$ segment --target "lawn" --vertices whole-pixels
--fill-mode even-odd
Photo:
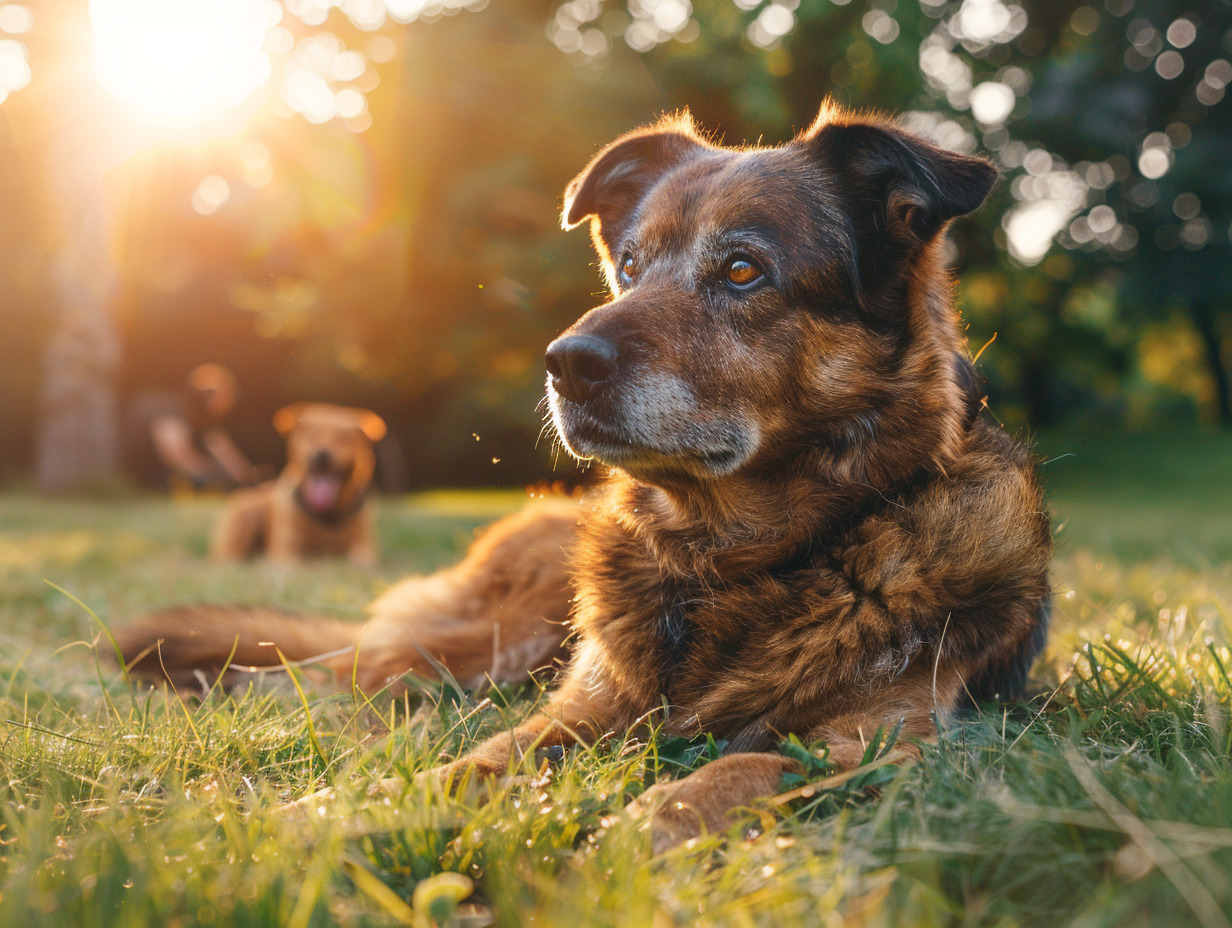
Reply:
[[[1043,436],[1039,441],[1058,527],[1055,630],[1034,701],[951,723],[918,762],[880,764],[851,777],[830,778],[819,760],[810,773],[817,786],[750,813],[740,827],[653,859],[644,832],[619,811],[646,783],[704,761],[714,746],[662,739],[610,741],[522,771],[511,782],[449,798],[416,786],[395,804],[367,798],[366,786],[382,776],[414,772],[521,717],[539,694],[535,687],[465,694],[437,686],[399,702],[282,684],[187,704],[161,691],[132,690],[100,656],[99,631],[147,607],[182,601],[264,602],[351,618],[394,579],[448,563],[482,523],[520,504],[509,492],[432,494],[381,502],[379,523],[387,555],[381,568],[218,566],[205,561],[205,538],[217,499],[46,499],[27,494],[0,495],[0,926],[384,925],[852,925],[1228,925],[1232,914],[1232,547],[1232,436]],[[281,803],[327,783],[339,785],[341,814],[322,818],[274,812]]]

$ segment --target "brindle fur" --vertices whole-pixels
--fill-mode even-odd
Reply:
[[[666,732],[690,735],[707,732],[729,741],[728,756],[676,783],[655,787],[637,806],[660,808],[653,826],[656,849],[726,823],[729,810],[773,789],[790,762],[768,750],[787,733],[824,740],[839,767],[858,765],[874,733],[899,726],[906,740],[933,736],[936,717],[969,700],[1019,697],[1046,632],[1051,531],[1030,452],[980,415],[978,386],[953,304],[941,248],[947,224],[980,205],[995,181],[995,170],[983,160],[943,151],[885,121],[825,108],[809,131],[780,148],[724,149],[709,143],[682,117],[630,134],[602,151],[566,191],[565,225],[587,220],[614,297],[565,332],[615,344],[613,369],[585,375],[599,384],[575,400],[560,361],[548,383],[555,424],[570,450],[614,466],[607,488],[581,531],[574,562],[576,651],[547,708],[513,731],[493,738],[444,771],[499,772],[529,746],[627,730],[666,701]],[[743,292],[724,283],[724,264],[735,254],[756,262],[765,274],[760,286]],[[627,258],[636,277],[619,273]]]

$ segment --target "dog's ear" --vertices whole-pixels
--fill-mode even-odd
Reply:
[[[867,291],[896,278],[907,260],[938,235],[950,220],[976,210],[990,193],[999,175],[994,165],[985,159],[945,150],[886,121],[845,114],[829,104],[800,140],[837,180],[836,190],[849,204],[859,276],[857,291]]]
[[[387,426],[383,419],[375,413],[368,410],[360,410],[359,427],[363,434],[374,444],[384,438],[387,432]]]
[[[286,437],[295,427],[304,410],[309,404],[302,402],[297,402],[284,407],[275,412],[272,420],[275,428],[281,436]]]
[[[653,126],[626,134],[605,148],[590,163],[566,188],[562,216],[562,226],[568,230],[590,217],[592,240],[610,281],[614,264],[613,252],[626,229],[633,213],[644,196],[668,171],[711,146],[698,136],[689,113],[665,118]]]
[[[852,202],[879,205],[884,231],[898,237],[927,241],[948,221],[976,210],[990,193],[998,177],[996,166],[984,159],[942,149],[887,122],[835,116],[833,109],[826,109],[803,138],[845,182]]]

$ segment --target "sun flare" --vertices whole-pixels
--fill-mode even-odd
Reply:
[[[100,82],[110,92],[153,120],[172,123],[186,122],[219,112],[239,103],[269,78],[271,65],[262,47],[269,23],[266,0],[90,0],[90,14],[95,40],[96,61]]]

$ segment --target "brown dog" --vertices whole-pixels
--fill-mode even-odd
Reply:
[[[772,791],[793,763],[771,749],[788,732],[827,742],[830,759],[843,768],[860,763],[868,740],[897,726],[908,740],[933,736],[936,718],[964,702],[1020,696],[1047,629],[1051,535],[1030,453],[980,416],[979,384],[964,343],[941,250],[948,222],[979,207],[997,178],[984,160],[944,151],[882,119],[854,116],[827,105],[811,128],[780,148],[726,149],[709,143],[684,116],[626,135],[601,152],[568,188],[563,222],[572,227],[587,219],[614,298],[584,316],[548,348],[548,392],[556,429],[571,452],[612,466],[612,477],[573,541],[574,627],[579,635],[570,664],[543,711],[431,775],[447,779],[466,769],[497,775],[536,747],[629,730],[666,703],[665,732],[725,739],[727,755],[679,781],[656,786],[637,802],[653,809],[657,850],[701,831],[725,828],[732,810]]]
[[[436,675],[434,662],[442,662],[461,683],[475,688],[487,681],[510,683],[524,681],[533,670],[550,667],[562,654],[571,597],[566,553],[572,546],[580,511],[578,500],[548,497],[492,525],[478,538],[459,565],[428,577],[412,577],[395,584],[367,608],[368,620],[364,625],[317,616],[294,614],[271,608],[203,605],[173,607],[149,613],[115,633],[120,650],[131,672],[190,690],[209,686],[224,671],[230,684],[251,670],[281,670],[283,659],[322,665],[333,670],[340,684],[354,683],[370,694],[388,685],[402,689],[406,673],[430,679]]]
[[[211,555],[218,560],[240,559],[264,553],[274,560],[287,561],[320,556],[347,556],[357,564],[375,564],[377,552],[365,499],[375,464],[373,445],[385,435],[385,422],[372,411],[321,403],[297,403],[279,410],[272,421],[287,443],[287,464],[277,479],[257,487],[237,490],[230,494],[211,539]]]
[[[548,349],[549,395],[556,430],[572,452],[614,466],[604,499],[582,528],[575,557],[577,647],[566,675],[543,711],[446,768],[496,774],[534,746],[626,730],[666,700],[665,732],[726,738],[727,755],[678,782],[654,787],[638,804],[658,807],[653,827],[657,849],[727,823],[729,810],[770,793],[793,763],[770,749],[788,732],[827,742],[830,759],[843,768],[860,763],[869,739],[898,725],[908,739],[934,735],[936,718],[964,701],[1019,697],[1047,630],[1051,533],[1030,453],[979,415],[981,398],[955,310],[941,248],[948,222],[979,207],[997,178],[986,161],[939,149],[883,120],[854,116],[826,106],[811,128],[784,147],[731,150],[710,144],[682,117],[625,136],[599,154],[567,190],[564,222],[589,225],[614,298],[583,317]]]

